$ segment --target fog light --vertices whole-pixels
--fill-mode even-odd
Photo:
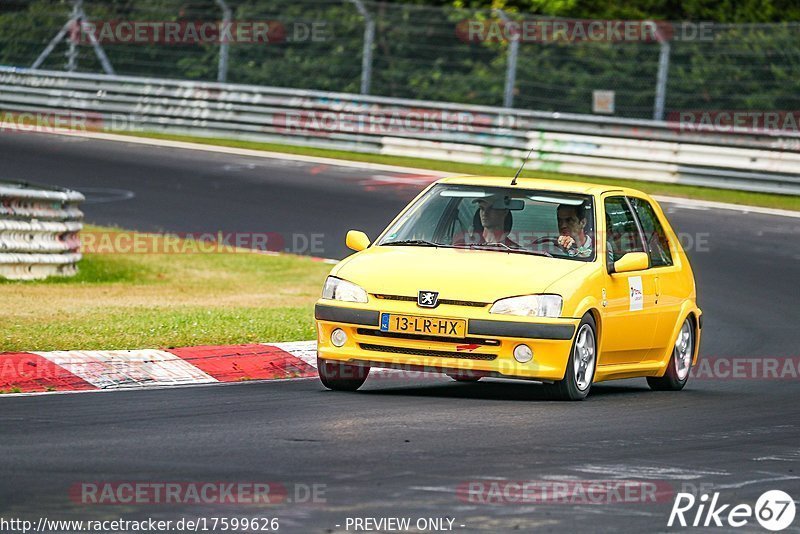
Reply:
[[[345,332],[341,329],[337,328],[332,332],[331,337],[331,341],[333,345],[337,347],[341,347],[345,344],[347,340],[347,336]]]
[[[524,344],[520,344],[515,347],[513,353],[515,360],[521,363],[526,363],[532,360],[533,354],[531,348]]]

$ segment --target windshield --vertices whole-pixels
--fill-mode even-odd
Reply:
[[[409,210],[384,233],[376,244],[382,246],[434,246],[533,254],[590,262],[595,258],[594,241],[594,206],[591,196],[549,191],[501,187],[437,184],[414,204]]]

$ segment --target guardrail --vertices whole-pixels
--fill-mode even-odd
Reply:
[[[47,122],[46,114],[53,114],[74,127],[110,131],[143,131],[227,138],[463,162],[518,167],[530,148],[535,149],[527,168],[582,175],[685,184],[757,192],[800,194],[800,135],[792,131],[731,132],[683,131],[675,123],[556,113],[268,87],[6,68],[0,68],[0,109],[5,115],[5,128],[21,129],[19,113],[29,114],[29,121]]]
[[[77,273],[77,262],[81,259],[79,233],[82,228],[83,213],[77,207],[85,199],[82,194],[71,190],[38,186],[26,183],[0,182],[0,278],[19,280],[41,279],[50,276],[71,276]]]

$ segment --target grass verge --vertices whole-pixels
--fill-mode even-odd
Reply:
[[[0,325],[0,351],[25,351],[158,348],[212,344],[231,344],[314,339],[313,304],[318,297],[325,277],[331,266],[308,258],[292,256],[272,256],[239,249],[235,252],[174,254],[152,253],[144,254],[88,253],[79,264],[79,274],[71,278],[52,278],[42,281],[18,282],[0,281]],[[86,231],[115,233],[121,230],[86,225]]]
[[[470,174],[492,176],[512,175],[513,171],[509,167],[449,162],[420,158],[403,157],[277,144],[246,141],[222,138],[211,138],[155,133],[140,133],[119,132],[128,135],[148,138],[190,142],[219,146],[259,150],[301,155],[332,158],[434,170],[458,174]],[[748,192],[664,183],[582,176],[543,171],[526,171],[521,176],[599,183],[636,188],[653,195],[662,195],[754,206],[800,211],[800,196]]]

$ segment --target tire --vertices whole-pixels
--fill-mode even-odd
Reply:
[[[694,354],[696,335],[691,317],[687,317],[681,327],[666,370],[662,377],[647,377],[648,384],[652,390],[661,391],[678,391],[683,389],[688,380]]]
[[[584,400],[588,395],[594,378],[597,362],[597,345],[596,324],[592,315],[588,312],[582,319],[577,329],[564,378],[552,384],[545,384],[546,390],[552,398],[559,400],[569,400],[573,401]]]
[[[330,390],[343,391],[355,391],[361,387],[367,378],[370,368],[333,361],[329,361],[318,357],[318,371],[319,377],[323,385]]]
[[[477,376],[472,375],[468,372],[463,374],[459,373],[448,373],[449,377],[458,382],[467,383],[474,383],[479,381],[483,377]]]

